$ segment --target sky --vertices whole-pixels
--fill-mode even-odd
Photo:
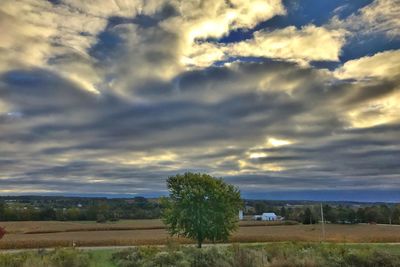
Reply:
[[[381,201],[400,201],[400,0],[111,0],[2,0],[0,7],[0,195],[50,194],[119,196],[126,195],[158,196],[167,194],[165,178],[186,171],[208,173],[236,185],[246,198]]]

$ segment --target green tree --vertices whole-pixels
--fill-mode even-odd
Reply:
[[[400,205],[398,205],[394,207],[393,213],[392,218],[393,216],[393,223],[396,224],[400,224]]]
[[[280,210],[280,216],[285,217],[286,217],[286,210],[284,206],[282,206]]]
[[[55,220],[56,218],[56,211],[52,208],[47,207],[47,208],[44,209],[40,211],[39,218],[41,220]]]
[[[304,212],[302,221],[304,225],[305,224],[314,224],[316,223],[316,219],[314,215],[309,207],[307,207]]]
[[[360,222],[365,222],[363,223],[367,222],[365,213],[365,209],[363,208],[359,208],[356,213],[357,221]]]
[[[257,202],[256,202],[254,207],[255,207],[256,214],[261,214],[269,211],[267,206],[266,203],[259,201]]]
[[[199,248],[201,248],[202,243],[207,239],[213,242],[227,240],[231,232],[238,227],[238,214],[239,210],[243,205],[240,195],[240,191],[232,185],[226,183],[221,179],[217,179],[207,174],[193,173],[184,173],[186,174],[173,176],[167,179],[167,186],[170,192],[169,198],[164,198],[162,203],[165,207],[163,214],[163,221],[166,224],[171,235],[175,235],[182,236],[196,240]]]
[[[394,207],[392,206],[384,205],[384,204],[380,206],[380,212],[383,218],[383,222],[385,223],[392,224],[392,219]]]
[[[326,221],[333,223],[336,223],[337,221],[337,213],[331,205],[326,204],[323,206],[323,210],[324,216]]]
[[[379,216],[379,214],[376,207],[367,207],[365,210],[365,216],[366,222],[370,223],[374,222],[375,224],[378,220]]]

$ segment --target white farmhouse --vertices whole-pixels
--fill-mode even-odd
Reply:
[[[277,219],[277,215],[275,213],[271,212],[272,213],[263,213],[261,219],[262,217],[262,221],[276,221]]]

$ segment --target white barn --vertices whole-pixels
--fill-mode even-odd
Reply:
[[[271,212],[272,213],[263,213],[261,219],[262,217],[262,221],[276,221],[277,219],[277,215],[275,213]]]

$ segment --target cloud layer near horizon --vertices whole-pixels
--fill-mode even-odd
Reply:
[[[356,40],[378,36],[384,40],[399,40],[397,10],[397,0],[376,0],[345,16],[337,13],[349,7],[341,6],[334,10],[325,23],[260,27],[274,18],[289,16],[288,8],[280,0],[182,1],[175,0],[125,1],[24,0],[17,3],[6,0],[0,7],[0,147],[0,194],[42,193],[151,194],[165,191],[165,177],[184,171],[200,171],[223,177],[238,186],[246,193],[269,191],[306,190],[400,190],[400,108],[400,47],[380,49],[357,58],[347,58],[342,52]],[[322,63],[336,64],[329,68],[321,67]]]

